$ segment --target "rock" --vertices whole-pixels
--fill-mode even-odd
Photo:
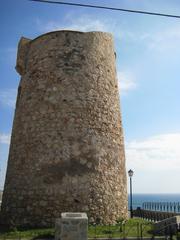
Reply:
[[[19,74],[23,75],[25,73],[26,69],[26,63],[27,55],[29,48],[31,40],[27,38],[22,37],[19,43],[18,47],[18,51],[16,65],[16,69]]]

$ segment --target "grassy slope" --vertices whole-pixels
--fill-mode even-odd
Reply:
[[[121,226],[121,224],[117,225],[101,226],[103,225],[93,226],[89,226],[88,232],[88,236],[93,238],[94,237],[118,237],[129,236],[129,237],[133,236],[137,236],[141,233],[138,233],[138,229],[140,229],[140,225],[142,226],[143,230],[143,236],[150,236],[150,234],[148,233],[151,229],[152,228],[152,224],[146,221],[139,219],[131,219],[126,222],[125,226]],[[5,238],[12,239],[18,239],[22,238],[24,239],[45,238],[53,238],[54,234],[54,229],[32,229],[24,230],[26,229],[20,230],[15,229],[13,230],[0,230],[0,239],[7,239]]]
[[[152,224],[146,221],[139,219],[130,219],[130,220],[126,222],[126,224],[121,226],[121,224],[113,226],[112,225],[108,226],[99,226],[95,227],[93,226],[89,226],[89,237],[96,237],[94,236],[103,237],[101,238],[106,237],[112,238],[115,237],[135,237],[140,236],[140,231],[139,231],[142,225],[143,236],[150,236],[152,235],[148,232],[152,229]]]

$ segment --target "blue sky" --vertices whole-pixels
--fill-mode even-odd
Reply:
[[[125,141],[127,169],[131,168],[135,171],[134,178],[134,192],[141,193],[175,193],[180,192],[179,186],[180,178],[180,110],[179,106],[180,98],[180,63],[179,59],[180,53],[180,19],[175,19],[149,16],[84,8],[80,8],[49,4],[36,3],[25,0],[2,0],[0,7],[0,27],[1,31],[0,46],[0,71],[1,75],[0,88],[0,112],[1,116],[0,133],[0,189],[3,188],[4,179],[8,155],[9,144],[15,105],[16,93],[20,77],[15,70],[17,44],[22,36],[33,39],[37,36],[49,31],[65,29],[70,29],[82,31],[105,31],[110,32],[114,35],[117,58],[117,67]],[[119,1],[115,0],[107,1],[109,0],[79,0],[80,3],[97,4],[150,11],[161,12],[180,15],[180,4],[179,0],[145,0],[141,1],[137,0],[123,0]]]

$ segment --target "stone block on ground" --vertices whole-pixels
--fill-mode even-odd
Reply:
[[[87,240],[88,225],[88,221],[87,214],[85,213],[72,213],[68,212],[66,213],[62,213],[61,216],[61,220],[60,218],[56,219],[55,226],[55,240]]]

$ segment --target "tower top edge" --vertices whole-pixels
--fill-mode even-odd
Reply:
[[[112,37],[112,34],[108,32],[98,31],[86,31],[88,32],[83,31],[67,30],[59,30],[55,31],[52,31],[42,34],[31,40],[31,42],[33,42],[42,37],[47,36],[53,34],[67,33],[80,34],[100,34],[107,35],[111,37]],[[24,36],[23,38],[25,38]]]

